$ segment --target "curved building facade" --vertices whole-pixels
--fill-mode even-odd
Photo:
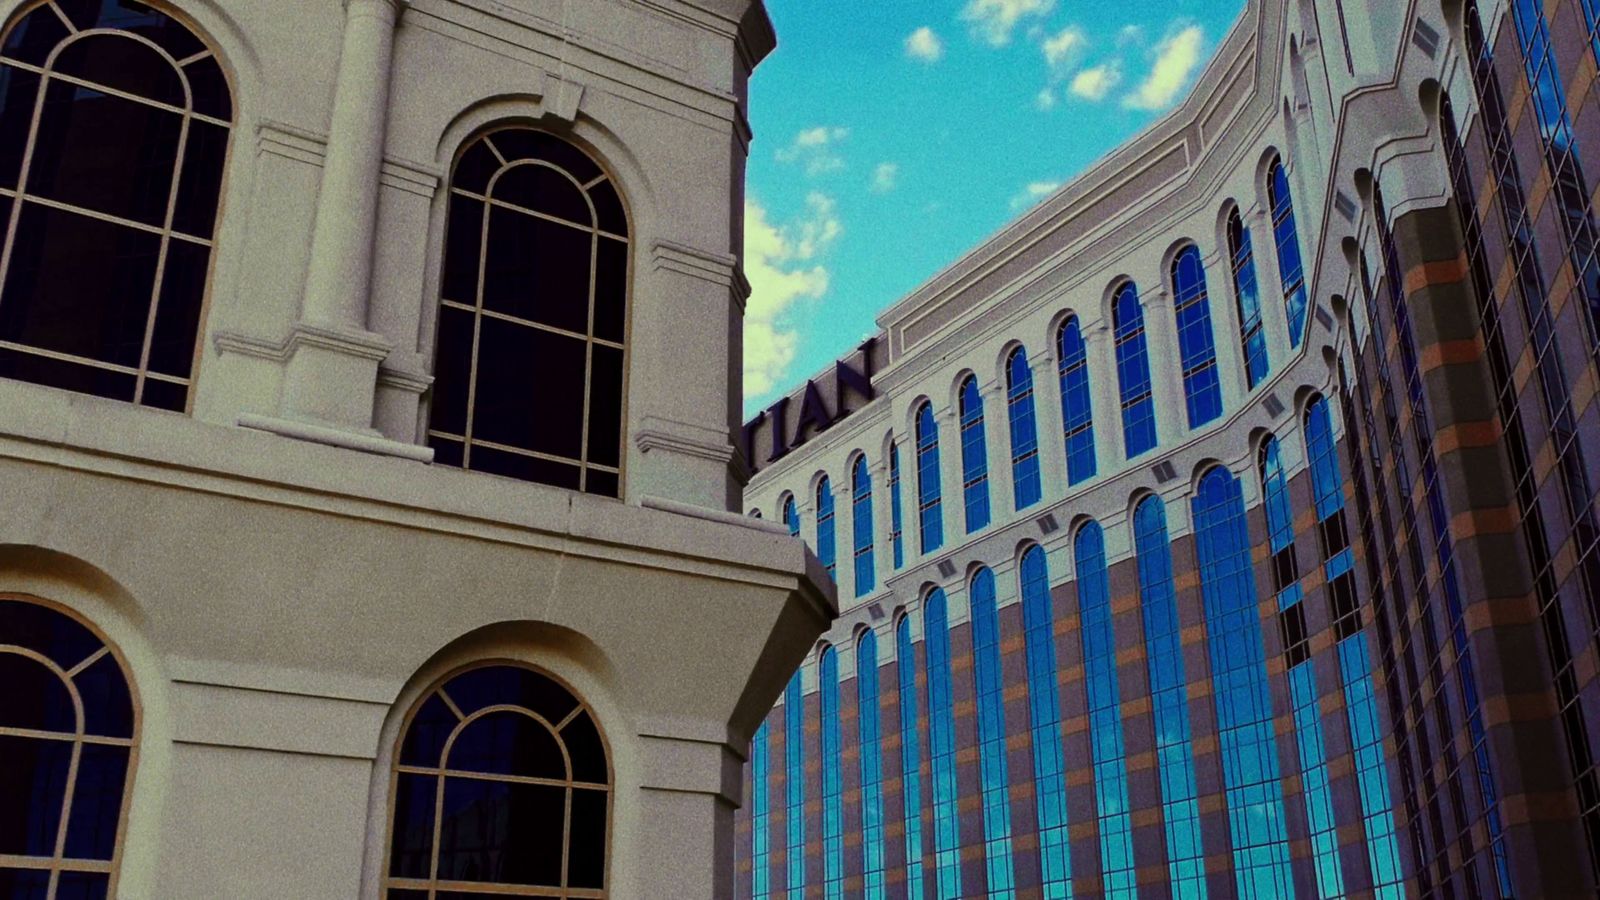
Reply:
[[[745,450],[758,470],[745,496],[747,513],[786,522],[833,567],[844,614],[813,651],[755,739],[737,846],[739,897],[1592,897],[1600,864],[1600,552],[1594,505],[1600,476],[1600,265],[1594,197],[1600,172],[1600,7],[1589,0],[1252,0],[1182,106],[884,312],[875,339],[746,425]]]

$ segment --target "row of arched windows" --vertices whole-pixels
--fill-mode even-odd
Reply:
[[[1344,893],[1338,826],[1359,826],[1378,896],[1396,896],[1403,881],[1388,784],[1390,771],[1358,607],[1343,593],[1353,577],[1353,552],[1333,536],[1342,532],[1344,486],[1328,400],[1313,395],[1300,418],[1324,565],[1349,742],[1333,738],[1319,706],[1317,661],[1304,646],[1303,594],[1294,560],[1294,516],[1280,443],[1269,434],[1259,444],[1257,466],[1271,552],[1262,559],[1281,587],[1277,608],[1286,668],[1268,666],[1267,618],[1259,597],[1242,480],[1220,464],[1199,476],[1190,503],[1210,686],[1196,686],[1186,668],[1165,499],[1147,494],[1134,508],[1131,519],[1140,611],[1135,629],[1144,645],[1166,859],[1175,896],[1206,896],[1206,845],[1231,854],[1238,896],[1260,899],[1293,896],[1289,817],[1303,807],[1286,803],[1285,778],[1299,775],[1320,893],[1329,897]],[[1113,613],[1106,535],[1100,523],[1086,519],[1070,534],[1078,628],[1057,630],[1061,599],[1052,599],[1045,549],[1035,544],[1024,549],[1016,566],[1026,668],[1028,722],[1008,721],[1007,696],[1016,696],[1001,663],[995,574],[979,566],[968,577],[970,668],[956,663],[946,591],[932,586],[921,597],[921,645],[913,638],[912,613],[895,620],[900,753],[889,755],[877,730],[881,707],[890,701],[879,688],[877,637],[870,628],[860,631],[856,656],[863,787],[858,798],[869,897],[885,896],[881,878],[873,879],[893,834],[903,842],[909,877],[920,882],[923,853],[933,860],[932,896],[955,899],[975,888],[962,865],[961,808],[980,811],[987,896],[1014,896],[1018,852],[1012,841],[1012,784],[1030,774],[1007,771],[1019,758],[1030,760],[1038,842],[1028,842],[1045,896],[1070,896],[1073,864],[1069,831],[1074,815],[1092,815],[1099,874],[1108,897],[1133,898],[1138,890],[1128,747],[1151,742],[1129,731],[1119,661],[1128,646],[1130,624]],[[836,649],[825,644],[819,655],[820,729],[808,729],[797,675],[782,709],[786,731],[791,809],[803,804],[813,734],[826,769],[838,737]],[[1215,719],[1200,731],[1216,735],[1227,838],[1204,833],[1191,716],[1204,696]],[[1090,758],[1065,758],[1056,640],[1078,640]],[[1360,787],[1361,808],[1340,823],[1329,793],[1329,770],[1347,752]],[[957,697],[972,697],[977,781],[958,778]],[[883,795],[876,787],[897,764],[903,776],[902,828],[884,827]],[[1094,804],[1072,807],[1066,772],[1088,766]],[[1296,708],[1292,721],[1274,717],[1271,683],[1282,671]],[[1299,773],[1283,771],[1277,741],[1282,736],[1297,746]],[[842,815],[837,794],[823,773],[823,816]],[[1032,754],[1014,757],[1006,736],[1028,733]],[[825,846],[825,870],[831,883],[842,862]],[[767,898],[768,873],[757,873],[755,898]],[[921,805],[926,775],[929,803]]]
[[[191,409],[234,114],[230,87],[219,55],[179,18],[135,0],[45,0],[31,4],[0,33],[0,376],[177,412]],[[478,134],[459,152],[449,183],[427,437],[437,463],[614,497],[621,491],[631,245],[627,213],[613,177],[584,150],[547,132],[516,125]]]
[[[456,896],[487,889],[497,896],[606,896],[613,780],[609,751],[593,711],[571,688],[545,671],[522,665],[496,663],[460,669],[427,689],[406,718],[392,759],[385,888],[389,898]],[[8,897],[103,898],[115,896],[141,734],[141,708],[121,653],[98,632],[62,607],[29,597],[0,596],[0,839],[0,880]]]

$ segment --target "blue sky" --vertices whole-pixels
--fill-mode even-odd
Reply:
[[[746,315],[746,412],[751,414],[848,351],[874,330],[876,315],[1181,100],[1241,11],[1241,0],[766,0],[780,46],[757,70],[750,90],[753,129],[746,206],[746,269],[754,290]]]

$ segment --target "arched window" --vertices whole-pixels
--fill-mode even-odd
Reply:
[[[835,505],[830,479],[824,474],[818,481],[816,492],[816,508],[817,524],[816,553],[831,578],[837,579],[836,567]]]
[[[1007,395],[1011,445],[1015,509],[1022,510],[1039,501],[1043,496],[1039,462],[1036,414],[1034,406],[1033,378],[1024,347],[1016,347],[1007,360]]]
[[[896,652],[897,700],[901,741],[902,805],[904,825],[907,897],[920,897],[924,896],[923,843],[923,822],[921,814],[921,782],[919,730],[922,726],[916,687],[916,657],[909,616],[902,616],[896,626]]]
[[[1270,373],[1270,357],[1265,336],[1260,305],[1260,295],[1253,252],[1253,244],[1250,232],[1243,221],[1236,206],[1229,214],[1227,226],[1231,270],[1240,328],[1240,335],[1248,386],[1252,390]]]
[[[958,399],[966,531],[971,534],[987,526],[991,518],[988,484],[986,439],[984,420],[983,402],[975,376],[969,375],[961,385]]]
[[[786,887],[792,897],[804,891],[806,881],[804,864],[806,845],[805,833],[804,746],[804,698],[802,678],[803,669],[795,672],[785,690],[784,703],[785,798],[786,808]]]
[[[541,671],[499,663],[461,671],[432,689],[410,714],[394,762],[387,887],[391,897],[431,891],[442,895],[492,885],[496,896],[544,897],[573,891],[587,897],[606,897],[612,774],[607,747],[591,709],[566,686]]]
[[[0,798],[0,882],[9,897],[115,897],[123,828],[139,731],[139,715],[120,656],[86,625],[53,607],[18,598],[0,597]]]
[[[997,608],[995,575],[989,568],[981,568],[973,575],[969,590],[972,620],[973,668],[977,717],[977,727],[988,897],[1014,897],[1016,882],[1013,867],[1007,737],[1005,714],[1005,682],[1000,649],[1000,626]]]
[[[782,518],[789,531],[790,537],[798,537],[800,533],[800,518],[793,494],[785,494],[782,504]]]
[[[1137,893],[1124,738],[1117,661],[1117,651],[1103,531],[1097,523],[1089,522],[1080,529],[1074,542],[1083,659],[1096,801],[1099,819],[1101,862],[1107,899],[1132,900]]]
[[[898,571],[904,564],[904,534],[901,479],[899,456],[897,443],[891,443],[889,448],[888,479],[890,495],[891,529],[890,535],[893,557],[893,566]]]
[[[839,900],[843,897],[844,865],[843,808],[841,778],[842,764],[837,651],[829,644],[819,654],[818,679],[820,721],[820,770],[822,801],[822,823],[824,878],[824,895],[827,900]]]
[[[963,895],[956,747],[950,641],[948,630],[948,603],[943,588],[934,588],[924,600],[924,642],[932,785],[932,801],[937,893],[938,900],[959,900]]]
[[[1175,897],[1203,897],[1207,895],[1202,834],[1189,714],[1187,681],[1164,501],[1154,494],[1143,499],[1134,510],[1134,532],[1142,618],[1161,793],[1169,872]]]
[[[1238,896],[1245,898],[1272,898],[1292,895],[1293,889],[1269,683],[1241,485],[1225,468],[1218,466],[1206,473],[1192,502],[1218,729]]]
[[[771,811],[769,781],[770,775],[770,725],[764,721],[753,738],[750,762],[751,794],[752,870],[752,900],[769,900],[771,892],[771,862],[770,843]]]
[[[1188,244],[1177,256],[1172,265],[1172,282],[1175,300],[1174,314],[1179,346],[1189,426],[1194,429],[1222,415],[1222,401],[1204,265],[1197,247]]]
[[[1062,324],[1058,332],[1058,371],[1069,485],[1075,485],[1096,475],[1097,463],[1086,347],[1077,316],[1069,316]]]
[[[1045,897],[1070,897],[1072,879],[1069,817],[1063,761],[1057,658],[1054,636],[1055,619],[1045,551],[1036,544],[1023,553],[1019,573],[1025,643],[1028,693],[1038,825],[1041,883]]]
[[[942,547],[943,538],[938,425],[935,420],[931,403],[925,401],[916,415],[916,450],[920,545],[922,554],[930,553]]]
[[[874,534],[872,507],[872,488],[870,472],[864,455],[857,457],[852,468],[852,515],[854,580],[855,596],[860,597],[871,592],[875,585]]]
[[[1113,301],[1114,338],[1119,382],[1126,457],[1131,460],[1155,447],[1158,439],[1153,399],[1153,391],[1142,310],[1136,285],[1126,281],[1118,288]]]
[[[862,840],[864,896],[867,900],[882,900],[886,895],[883,792],[883,774],[880,711],[880,677],[875,631],[868,629],[862,632],[857,645],[857,663],[858,737],[860,773],[860,816]]]
[[[1276,249],[1282,283],[1291,348],[1298,348],[1303,338],[1307,321],[1308,299],[1300,244],[1290,185],[1281,158],[1274,157],[1269,168],[1267,187],[1272,216]]]
[[[606,172],[582,150],[548,133],[516,125],[480,135],[463,149],[452,173],[428,436],[439,463],[613,497],[620,496],[630,257],[629,226],[617,188]]]
[[[39,3],[0,34],[0,376],[179,412],[189,409],[233,113],[230,89],[216,55],[185,25],[158,10],[131,2]]]

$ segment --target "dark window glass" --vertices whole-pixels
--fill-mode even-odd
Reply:
[[[880,714],[880,680],[876,633],[869,629],[860,634],[857,646],[857,689],[860,772],[860,814],[863,861],[864,897],[868,900],[886,900],[885,852],[885,824],[883,802],[883,767]]]
[[[1007,361],[1007,403],[1012,459],[1014,508],[1021,511],[1042,499],[1042,489],[1032,371],[1024,348],[1018,347],[1013,350]]]
[[[1269,169],[1267,187],[1273,222],[1274,236],[1282,284],[1291,348],[1298,348],[1303,338],[1307,322],[1308,300],[1302,257],[1292,195],[1286,171],[1281,160],[1274,158]]]
[[[938,428],[930,403],[924,402],[916,415],[916,459],[920,544],[922,553],[927,554],[941,548],[943,539],[942,512]]]
[[[1025,644],[1026,678],[1032,743],[1034,783],[1037,806],[1041,884],[1047,897],[1070,897],[1071,881],[1071,846],[1059,694],[1054,612],[1045,551],[1036,544],[1023,553],[1019,572]]]
[[[37,66],[43,66],[56,46],[71,33],[58,15],[46,5],[40,5],[16,22],[0,45],[0,56],[22,61]]]
[[[788,529],[791,537],[798,537],[800,530],[800,520],[798,511],[793,495],[786,495],[782,505],[782,518]]]
[[[1137,287],[1130,281],[1117,289],[1113,304],[1115,352],[1120,392],[1126,458],[1132,459],[1154,448],[1158,441],[1153,396],[1153,391],[1143,317]]]
[[[844,815],[841,776],[842,765],[837,652],[831,645],[821,652],[818,667],[818,679],[820,722],[820,772],[822,804],[823,895],[830,900],[842,900],[845,874],[844,849]]]
[[[858,456],[853,466],[851,483],[854,580],[855,595],[860,598],[871,592],[875,585],[874,535],[872,508],[872,489],[871,476],[864,456]]]
[[[1097,523],[1091,522],[1080,528],[1074,542],[1080,625],[1091,754],[1099,829],[1099,851],[1107,898],[1130,900],[1138,896],[1124,731],[1117,661],[1117,648],[1103,531]]]
[[[1179,253],[1172,266],[1172,282],[1174,293],[1174,311],[1189,426],[1195,428],[1214,420],[1222,414],[1222,402],[1204,265],[1198,249],[1190,244]]]
[[[896,626],[896,652],[897,698],[901,739],[902,806],[904,823],[906,871],[905,880],[909,897],[922,897],[924,892],[922,792],[920,730],[923,723],[918,711],[918,694],[916,682],[916,655],[909,616],[903,616]]]
[[[942,589],[935,587],[924,600],[924,639],[929,741],[932,782],[932,802],[936,884],[936,896],[941,900],[956,900],[963,896],[956,736],[947,599]]]
[[[891,527],[890,537],[892,546],[894,568],[898,571],[904,564],[904,535],[901,479],[898,447],[897,443],[891,443],[889,450],[889,476]]]
[[[1257,277],[1251,236],[1236,207],[1229,213],[1228,228],[1230,259],[1248,386],[1252,389],[1270,373],[1270,362],[1261,313],[1259,283]]]
[[[620,495],[630,246],[617,190],[583,151],[552,135],[526,128],[507,128],[482,135],[462,151],[452,177],[429,432],[431,443],[460,441],[461,453],[437,453],[436,462],[610,496]]]
[[[22,162],[26,151],[41,75],[0,63],[0,190],[14,190],[18,183]]]
[[[836,561],[835,502],[829,478],[824,474],[817,483],[816,498],[817,531],[816,540],[816,551],[818,559],[824,566],[831,578],[836,578]]]
[[[1086,347],[1077,317],[1071,315],[1062,325],[1058,333],[1058,373],[1069,484],[1075,485],[1096,475],[1097,463]]]
[[[1016,880],[1013,864],[1010,785],[1005,708],[1005,687],[1000,645],[1000,626],[997,608],[995,578],[991,570],[982,567],[973,577],[969,590],[972,620],[973,675],[976,699],[980,784],[988,897],[1015,897]]]
[[[963,494],[967,533],[973,533],[987,526],[991,519],[987,463],[987,452],[983,402],[975,377],[969,376],[960,387],[958,400],[963,482]]]

